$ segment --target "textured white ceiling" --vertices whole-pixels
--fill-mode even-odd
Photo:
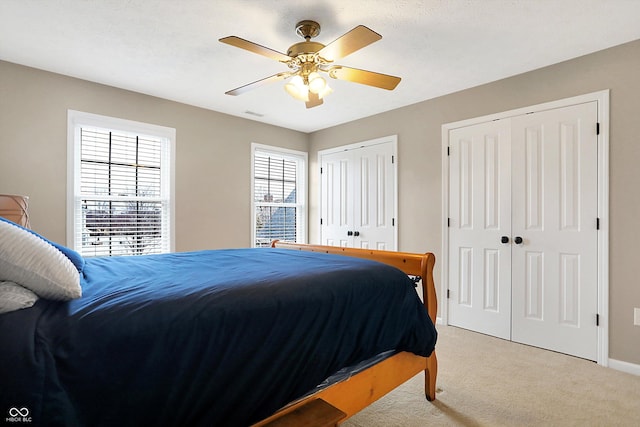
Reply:
[[[305,132],[310,132],[436,97],[552,64],[640,38],[640,0],[315,0],[15,0],[0,0],[0,59],[181,102],[233,115]],[[330,80],[334,91],[321,106],[307,110],[302,102],[293,100],[283,89],[284,82],[277,82],[236,97],[225,95],[226,91],[285,70],[286,65],[218,42],[221,37],[235,35],[284,53],[291,44],[302,41],[294,32],[295,24],[302,19],[316,20],[323,27],[316,41],[327,44],[359,24],[365,25],[384,36],[381,40],[339,61],[343,65],[402,77],[402,81],[393,92],[352,83]]]

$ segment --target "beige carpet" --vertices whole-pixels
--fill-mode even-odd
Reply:
[[[457,328],[438,325],[439,335],[437,346],[439,366],[436,401],[430,403],[424,398],[423,375],[419,375],[342,424],[349,427],[401,426],[406,427],[431,426],[640,426],[640,377],[599,366],[592,362],[491,337]]]

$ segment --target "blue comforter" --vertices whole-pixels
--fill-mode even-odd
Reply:
[[[31,425],[132,426],[162,425],[244,426],[264,418],[317,385],[333,372],[393,348],[427,356],[434,350],[436,332],[410,281],[401,271],[372,261],[341,256],[275,249],[232,249],[134,257],[87,258],[82,280],[83,297],[65,304],[41,299],[32,308],[0,315],[0,411],[4,420],[11,408],[28,408]]]

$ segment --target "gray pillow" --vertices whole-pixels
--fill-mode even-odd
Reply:
[[[21,286],[9,281],[0,281],[0,314],[31,307],[37,301],[38,297],[35,293]]]

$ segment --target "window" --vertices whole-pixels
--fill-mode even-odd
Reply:
[[[306,242],[306,173],[307,153],[255,144],[252,144],[252,195],[253,247],[267,246],[275,239],[293,242]]]
[[[138,255],[171,252],[173,248],[173,166],[175,130],[158,126],[73,111],[69,111],[69,148],[68,243],[84,256]]]

